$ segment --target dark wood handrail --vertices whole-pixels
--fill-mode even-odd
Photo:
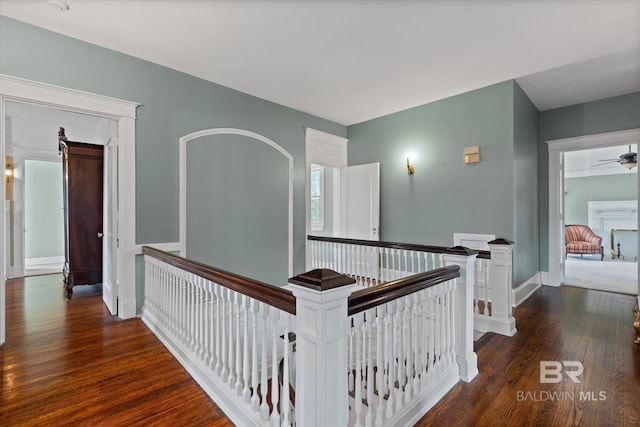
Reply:
[[[356,291],[352,293],[348,300],[348,314],[352,315],[375,307],[421,290],[455,278],[460,277],[459,265],[452,265],[388,282],[380,285]]]
[[[350,244],[354,245],[380,247],[405,250],[409,250],[423,252],[447,254],[462,255],[468,255],[477,254],[477,258],[482,258],[491,259],[490,251],[480,251],[460,246],[451,247],[439,246],[425,245],[406,243],[390,242],[353,239],[329,237],[308,235],[306,239],[314,241],[322,241],[326,242]]]
[[[142,253],[160,260],[166,263],[199,276],[216,283],[292,314],[296,315],[296,298],[290,290],[282,288],[226,271],[195,261],[166,252],[157,249],[149,246],[142,246]]]

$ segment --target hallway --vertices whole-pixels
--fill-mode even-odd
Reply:
[[[114,426],[231,426],[230,422],[139,319],[122,321],[109,315],[101,300],[101,286],[77,286],[71,300],[65,299],[60,274],[7,281],[7,342],[0,350],[2,377],[0,396],[0,426],[56,426],[61,425]],[[417,425],[485,426],[532,425],[640,426],[637,392],[640,388],[640,350],[633,345],[633,297],[566,286],[555,288],[544,286],[514,311],[519,332],[512,338],[488,333],[476,345],[480,375],[470,383],[459,382]],[[540,384],[539,361],[573,361],[581,361],[585,366],[578,385],[566,379],[558,384]]]

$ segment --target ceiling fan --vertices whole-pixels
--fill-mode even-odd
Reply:
[[[637,166],[637,153],[631,151],[631,145],[629,145],[629,152],[621,154],[618,159],[603,159],[598,161],[602,163],[591,166],[595,167],[618,162],[622,166],[628,169],[631,169]]]

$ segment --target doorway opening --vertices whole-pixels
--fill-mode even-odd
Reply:
[[[29,103],[6,101],[5,106],[5,121],[7,128],[5,134],[5,153],[12,158],[14,172],[9,210],[7,255],[8,277],[13,278],[42,274],[61,273],[65,258],[65,234],[63,192],[63,169],[56,136],[61,125],[66,128],[69,136],[75,140],[86,140],[104,147],[103,181],[104,185],[99,201],[102,208],[102,227],[106,232],[102,240],[103,276],[102,284],[105,303],[112,314],[117,315],[117,293],[115,289],[117,241],[115,214],[112,201],[117,199],[116,175],[118,166],[113,163],[113,147],[117,145],[117,122],[112,119],[67,111],[57,108]]]
[[[636,293],[638,246],[637,236],[638,224],[638,186],[637,167],[624,167],[620,162],[625,160],[627,153],[637,153],[637,144],[633,144],[572,151],[564,153],[564,186],[565,225],[571,225],[571,229],[589,231],[600,241],[600,245],[589,244],[594,247],[589,251],[601,250],[594,254],[579,254],[570,252],[582,252],[575,247],[565,256],[565,284],[605,291],[632,294]]]
[[[565,193],[565,174],[566,170],[565,153],[590,149],[620,146],[626,146],[640,142],[640,129],[629,130],[547,141],[549,153],[549,270],[546,284],[557,287],[566,282],[566,265],[564,241],[564,228],[567,216]],[[636,210],[638,201],[637,193],[639,174],[635,173],[636,181]],[[636,292],[640,289],[636,279]],[[636,254],[640,244],[636,243]],[[636,278],[638,269],[636,264]]]
[[[7,119],[5,111],[9,102],[49,107],[62,111],[80,113],[88,117],[102,118],[117,124],[117,137],[113,142],[114,157],[117,170],[112,176],[119,184],[120,190],[113,204],[113,218],[118,226],[117,252],[113,264],[117,276],[113,278],[117,289],[117,300],[112,301],[111,313],[117,311],[119,317],[125,319],[136,317],[137,310],[136,288],[135,175],[136,168],[135,145],[135,124],[137,103],[43,83],[0,74],[0,128],[4,130],[0,134],[0,157],[5,158],[6,139],[12,121]],[[10,215],[5,201],[5,207],[2,211],[1,218],[4,245],[0,245],[0,257],[4,279],[8,277],[9,269],[6,263],[6,254],[10,252],[7,247]],[[0,312],[5,314],[5,280],[0,280]],[[5,315],[1,314],[0,319],[0,346],[5,340]],[[9,193],[4,186],[0,186],[0,199],[5,199]]]
[[[63,233],[64,225],[62,203],[63,199],[61,182],[63,178],[61,161],[56,161],[25,159],[24,164],[24,277],[57,273],[61,273],[64,263],[64,237]],[[13,239],[14,244],[17,239]]]

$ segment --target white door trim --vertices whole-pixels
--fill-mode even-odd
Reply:
[[[119,292],[118,312],[121,318],[131,318],[136,316],[135,269],[135,125],[137,103],[29,80],[0,74],[0,120],[5,130],[5,101],[30,103],[64,109],[70,111],[98,116],[117,120],[119,133],[118,144],[119,149],[118,158],[119,165],[118,178],[121,190],[118,195],[119,203],[118,219],[119,229],[118,280],[121,286]],[[3,268],[3,279],[0,283],[0,310],[3,314],[0,321],[0,343],[4,343],[5,333],[5,286],[6,268]],[[6,143],[4,130],[0,135],[0,156],[4,160]],[[4,186],[0,186],[0,197],[4,200]],[[2,215],[3,230],[2,237],[6,236],[4,228],[4,209]],[[0,255],[5,260],[3,244]]]
[[[180,252],[181,256],[186,256],[186,149],[187,143],[198,138],[205,136],[224,134],[239,135],[251,138],[265,143],[280,152],[288,161],[288,273],[289,277],[293,277],[293,192],[294,160],[293,156],[286,150],[278,144],[265,136],[246,130],[233,128],[212,128],[191,133],[179,138],[179,234]]]
[[[549,239],[548,284],[554,286],[560,286],[562,279],[562,242],[563,238],[562,227],[562,219],[560,215],[563,196],[563,186],[560,168],[563,152],[618,145],[640,143],[640,128],[619,131],[546,141],[548,145],[549,159]],[[640,190],[640,172],[638,176]],[[637,291],[640,295],[640,283]]]

